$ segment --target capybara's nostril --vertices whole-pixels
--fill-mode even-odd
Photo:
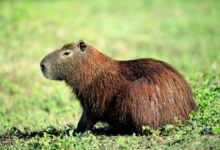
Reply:
[[[42,71],[45,71],[46,68],[44,63],[40,63],[40,67]]]

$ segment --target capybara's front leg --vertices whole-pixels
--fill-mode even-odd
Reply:
[[[91,130],[93,127],[95,123],[94,121],[89,118],[86,114],[86,112],[83,112],[83,113],[80,119],[76,129],[75,132],[75,134],[82,134],[86,132],[87,130]]]

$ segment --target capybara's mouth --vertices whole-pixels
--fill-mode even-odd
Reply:
[[[43,74],[46,79],[52,80],[56,80],[60,81],[65,80],[63,78],[59,76],[55,77],[54,76],[50,76],[50,74],[47,69],[42,70],[41,68]]]
[[[56,79],[53,80],[57,80],[62,81],[63,79],[63,78],[58,76]]]
[[[46,70],[42,70],[42,73],[45,78],[50,79]]]

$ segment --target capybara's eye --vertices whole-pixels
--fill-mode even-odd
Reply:
[[[70,55],[71,51],[69,50],[66,51],[62,54],[65,56],[66,56]]]

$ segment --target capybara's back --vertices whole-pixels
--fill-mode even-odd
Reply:
[[[119,120],[115,121],[115,126],[119,125],[119,128],[130,131],[129,130],[133,129],[138,132],[142,132],[142,126],[147,125],[155,129],[160,128],[167,124],[172,124],[176,125],[181,121],[184,125],[189,117],[189,113],[193,110],[196,110],[196,106],[193,98],[192,93],[188,84],[182,76],[174,69],[171,66],[164,62],[152,59],[138,59],[140,60],[123,61],[119,61],[120,70],[122,75],[129,81],[128,85],[124,89],[122,93],[117,100],[117,107],[116,111],[118,112]],[[125,129],[123,123],[126,123],[129,127]],[[117,121],[120,122],[118,125]]]
[[[83,109],[83,113],[77,127],[76,132],[78,133],[82,133],[93,128],[94,124],[98,121],[103,121],[109,123],[113,128],[126,133],[142,133],[142,127],[147,125],[155,129],[159,129],[168,124],[178,125],[178,122],[186,123],[190,113],[192,110],[196,110],[196,106],[189,85],[182,76],[176,70],[166,63],[164,62],[152,59],[141,59],[126,61],[117,61],[107,56],[100,52],[92,46],[81,41],[79,41],[74,43],[68,44],[48,55],[42,60],[41,65],[42,72],[47,78],[55,80],[64,80],[72,89],[81,103]]]

